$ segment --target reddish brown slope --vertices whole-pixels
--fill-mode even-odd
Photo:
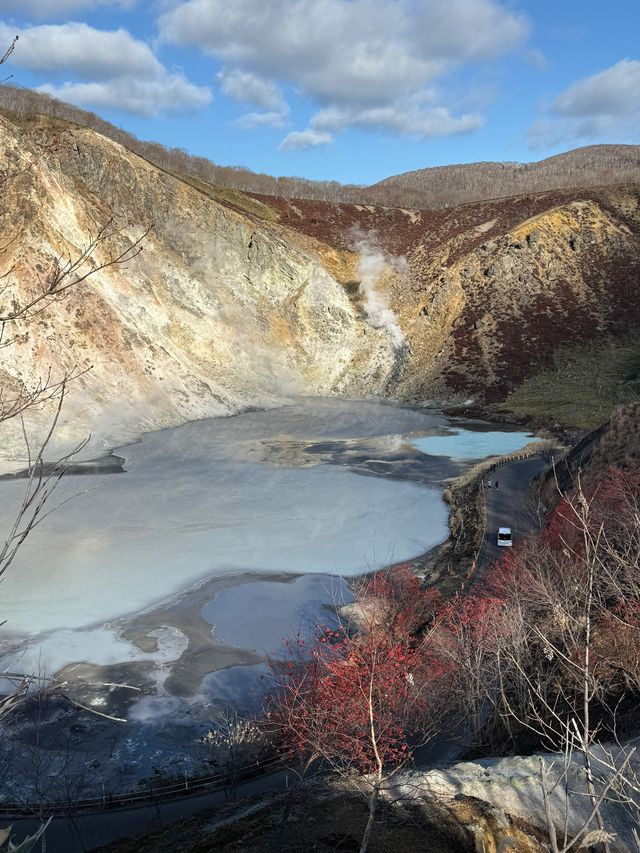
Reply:
[[[411,348],[399,376],[401,393],[408,398],[430,396],[437,387],[491,401],[504,398],[508,390],[550,359],[555,348],[568,342],[581,343],[640,326],[640,205],[638,193],[620,187],[556,191],[463,205],[445,210],[418,211],[257,196],[278,214],[277,228],[312,238],[341,252],[353,250],[358,234],[367,234],[390,253],[407,257],[410,273],[399,279],[385,282]],[[351,281],[358,279],[355,264],[350,265]]]

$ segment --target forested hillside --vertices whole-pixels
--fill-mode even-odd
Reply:
[[[503,163],[485,162],[422,169],[390,177],[367,189],[377,199],[402,198],[408,206],[420,208],[429,207],[437,208],[484,199],[505,197],[565,188],[606,186],[624,184],[635,186],[640,182],[640,145],[594,145],[573,150],[538,162],[526,163],[507,162]]]

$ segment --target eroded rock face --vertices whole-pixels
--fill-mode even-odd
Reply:
[[[467,205],[455,210],[415,211],[251,196],[170,175],[95,132],[44,117],[19,126],[0,118],[0,167],[11,176],[2,195],[0,274],[8,272],[9,291],[23,300],[46,279],[55,258],[78,258],[93,233],[110,221],[122,230],[95,250],[92,263],[105,264],[148,230],[142,254],[124,265],[106,266],[20,329],[28,336],[2,352],[3,387],[14,390],[48,372],[92,368],[73,383],[58,436],[71,442],[92,430],[98,447],[125,442],[145,430],[207,416],[233,413],[247,407],[277,405],[292,395],[384,396],[422,404],[451,397],[496,400],[552,355],[554,346],[640,325],[640,209],[637,194],[620,191],[566,191]],[[373,295],[362,284],[362,245],[388,258],[376,271]],[[21,454],[16,424],[5,428],[4,457]]]
[[[406,257],[406,275],[389,279],[385,285],[410,349],[394,376],[393,392],[401,398],[416,401],[454,394],[477,401],[501,399],[526,376],[549,360],[557,346],[586,341],[640,325],[640,205],[637,191],[584,189],[579,188],[469,204],[445,210],[409,211],[296,200],[295,206],[283,199],[270,199],[279,216],[278,225],[308,235],[343,252],[353,245],[353,230],[371,233],[392,254]],[[338,270],[338,277],[348,285],[348,273]]]
[[[477,246],[469,245],[469,230],[431,249],[418,244],[410,255],[412,286],[406,296],[403,317],[415,359],[438,365],[441,378],[450,390],[490,400],[499,400],[562,345],[585,342],[607,333],[621,332],[640,325],[640,209],[637,198],[613,192],[606,196],[565,202],[530,217]],[[419,382],[419,372],[408,361],[406,376],[407,393],[412,382]]]
[[[95,248],[92,261],[105,264],[111,254],[119,254],[148,227],[141,254],[129,263],[103,268],[27,324],[28,338],[3,351],[3,369],[7,382],[33,381],[51,366],[58,373],[75,366],[92,369],[74,382],[65,411],[67,438],[77,438],[91,426],[105,444],[129,439],[143,430],[206,416],[234,413],[248,406],[270,406],[296,394],[363,396],[382,392],[398,357],[385,331],[373,328],[363,320],[360,309],[315,253],[155,168],[111,142],[86,130],[74,129],[73,142],[57,137],[53,153],[42,153],[37,135],[22,135],[7,122],[0,123],[3,167],[33,159],[33,166],[9,182],[4,200],[18,237],[2,257],[2,272],[11,270],[9,278],[21,298],[34,291],[56,257],[79,257],[91,234],[112,218],[125,227],[115,238]]]
[[[413,771],[405,774],[389,796],[404,800],[423,801],[429,811],[435,809],[451,816],[453,828],[457,825],[475,839],[477,849],[496,850],[545,850],[535,839],[548,838],[547,822],[540,776],[540,761],[547,772],[547,787],[550,813],[561,843],[566,829],[569,840],[582,831],[588,820],[590,829],[598,829],[597,824],[589,819],[592,813],[592,805],[587,793],[581,754],[575,752],[564,771],[563,756],[550,755],[477,760],[423,773]],[[607,783],[616,773],[611,768],[622,768],[625,777],[635,783],[640,764],[633,751],[634,743],[621,747],[593,747],[592,763],[597,795],[601,795]],[[636,849],[633,832],[636,825],[633,813],[617,794],[613,793],[602,803],[601,812],[605,830],[613,837],[609,848],[616,853],[630,853]],[[614,789],[622,794],[631,793],[631,789],[618,782]],[[523,827],[529,827],[531,832],[522,833]],[[510,838],[516,843],[507,844]]]

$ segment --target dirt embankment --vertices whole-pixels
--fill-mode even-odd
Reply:
[[[484,498],[481,473],[472,479],[460,478],[449,485],[443,492],[443,498],[450,508],[449,526],[450,538],[440,548],[433,562],[425,571],[425,579],[429,586],[437,586],[445,597],[455,594],[472,570],[473,561],[481,546],[484,533]]]
[[[613,466],[628,470],[637,469],[640,464],[640,403],[633,403],[619,408],[604,424],[588,434],[557,462],[553,469],[539,479],[536,485],[540,495],[542,503],[547,509],[551,509],[556,505],[561,494],[572,491],[579,481],[581,485],[587,492],[600,481],[608,468]]]
[[[285,832],[281,830],[286,795],[242,801],[204,812],[188,820],[133,841],[115,843],[99,849],[101,853],[137,853],[142,849],[162,853],[173,853],[177,848],[184,853],[203,853],[214,850],[232,853],[271,853],[275,848],[284,853],[340,851],[358,851],[368,817],[366,797],[353,788],[339,782],[309,784],[294,798]],[[369,847],[370,853],[425,853],[473,853],[481,849],[489,853],[504,849],[516,849],[524,853],[539,853],[543,850],[533,832],[507,820],[488,804],[468,797],[454,799],[395,803],[382,799],[379,804],[375,827]]]

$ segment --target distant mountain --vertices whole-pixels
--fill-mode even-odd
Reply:
[[[640,145],[594,145],[577,149],[530,164],[484,162],[423,169],[392,176],[366,189],[376,203],[396,204],[400,202],[410,207],[423,208],[438,208],[470,202],[562,189],[630,184],[636,186],[640,183]]]

